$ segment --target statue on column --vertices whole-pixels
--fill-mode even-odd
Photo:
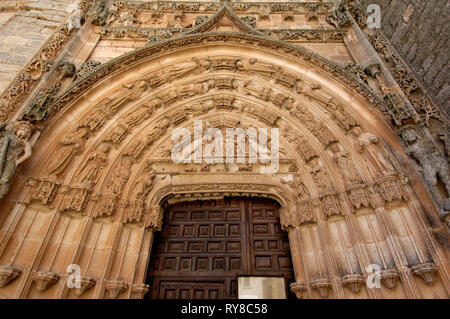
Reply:
[[[361,182],[361,178],[354,165],[349,153],[345,151],[341,151],[338,143],[335,143],[330,146],[330,148],[333,153],[332,157],[339,169],[348,187],[349,186]]]
[[[422,170],[423,177],[428,185],[430,190],[437,201],[442,205],[445,199],[450,197],[450,179],[447,159],[439,153],[429,139],[421,137],[413,126],[407,125],[401,131],[401,135],[406,144],[406,152],[419,163]],[[438,187],[438,176],[445,186],[446,192],[446,196],[442,196],[442,194]]]
[[[356,137],[357,148],[358,152],[362,154],[365,162],[371,175],[376,178],[393,173],[395,170],[390,160],[386,157],[381,148],[377,145],[378,141],[378,137],[373,134],[368,132],[364,133],[360,127],[354,127],[353,132]]]
[[[134,188],[134,190],[132,198],[136,200],[144,201],[151,190],[152,189],[153,181],[156,175],[155,170],[151,169],[143,175],[138,181]]]
[[[30,158],[32,151],[30,140],[33,130],[33,125],[26,121],[19,121],[13,125],[12,131],[7,128],[7,123],[0,124],[0,200],[8,193],[12,179],[16,172],[18,166],[29,158]]]
[[[109,152],[111,148],[109,144],[103,144],[99,149],[89,156],[87,161],[79,173],[77,177],[77,181],[81,183],[89,183],[96,184],[100,174],[101,169],[105,167],[107,163],[108,157]]]
[[[51,177],[56,178],[61,178],[65,174],[66,170],[72,162],[72,161],[77,155],[81,154],[84,148],[85,141],[88,137],[89,133],[89,129],[85,127],[81,127],[80,129],[71,133],[60,141],[58,149],[55,151],[55,155],[50,158],[50,161],[45,171],[45,174]]]

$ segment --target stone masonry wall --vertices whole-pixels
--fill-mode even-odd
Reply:
[[[0,93],[4,90],[20,71],[33,57],[55,30],[63,22],[68,14],[66,9],[72,0],[45,0],[23,1],[0,1]]]
[[[381,8],[382,20],[382,30],[402,57],[410,66],[424,86],[445,111],[450,116],[450,87],[448,79],[450,55],[448,48],[450,41],[450,28],[449,24],[450,0],[361,0],[362,4],[366,7],[370,4],[379,4]]]

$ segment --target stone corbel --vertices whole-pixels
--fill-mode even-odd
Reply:
[[[106,284],[106,290],[109,298],[115,299],[128,288],[128,283],[124,281],[112,280],[113,281],[108,281]]]
[[[80,286],[76,287],[76,295],[79,297],[85,293],[87,291],[92,288],[96,284],[96,280],[92,278],[83,276],[85,277],[79,277],[78,280],[79,285]]]
[[[423,264],[418,264],[412,267],[411,268],[412,273],[421,277],[424,281],[426,285],[431,286],[434,284],[434,273],[437,272],[437,268],[434,263],[421,263]]]
[[[8,266],[0,266],[0,288],[5,286],[15,279],[20,275],[22,271],[16,268]]]
[[[160,231],[162,227],[163,211],[163,209],[159,206],[152,206],[150,209],[150,213],[145,215],[144,218],[144,227],[147,228],[151,227],[156,231]]]
[[[348,287],[353,293],[358,294],[360,291],[362,286],[365,282],[364,277],[360,274],[354,274],[350,275],[347,275],[343,277],[342,276],[342,281],[343,285]]]
[[[149,290],[149,287],[151,287],[147,284],[134,284],[131,289],[132,297],[132,298],[137,299],[143,299],[145,295]]]
[[[55,273],[51,272],[50,272],[41,271],[36,273],[33,279],[33,281],[35,281],[37,285],[37,289],[42,292],[43,291],[44,291],[49,287],[54,284],[59,280],[59,275]]]
[[[394,269],[389,269],[385,270],[380,271],[380,275],[381,283],[389,289],[394,289],[396,286],[397,280],[399,276],[398,271]]]
[[[318,290],[319,293],[322,298],[327,298],[328,296],[329,291],[332,287],[331,282],[329,279],[316,279],[318,280],[313,280],[311,283],[312,288]]]
[[[307,285],[304,283],[296,282],[290,284],[290,290],[294,293],[295,293],[297,298],[300,299],[306,299],[307,295]]]

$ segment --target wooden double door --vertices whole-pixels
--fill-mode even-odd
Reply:
[[[287,233],[281,229],[279,218],[279,206],[277,202],[267,199],[226,198],[221,200],[186,202],[170,206],[165,210],[163,229],[155,235],[147,277],[147,282],[151,287],[146,297],[158,299],[210,299],[237,298],[238,292],[237,282],[239,276],[260,276],[283,277],[287,288],[294,279]],[[286,295],[292,296],[286,287]]]

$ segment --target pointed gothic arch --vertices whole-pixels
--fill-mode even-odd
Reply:
[[[39,290],[43,297],[142,297],[147,287],[143,284],[153,233],[161,228],[162,213],[161,204],[166,200],[208,199],[231,195],[269,197],[277,200],[282,206],[281,223],[289,233],[297,283],[292,288],[298,296],[321,297],[331,291],[336,298],[354,296],[361,292],[370,299],[386,296],[386,289],[394,289],[400,277],[403,297],[420,297],[418,275],[429,285],[434,283],[442,294],[448,293],[449,274],[445,258],[428,228],[416,188],[408,184],[406,169],[399,162],[406,157],[405,151],[385,121],[386,103],[364,83],[350,76],[335,64],[304,49],[268,39],[253,31],[234,15],[226,3],[218,13],[190,33],[177,38],[158,42],[109,62],[74,83],[55,100],[32,157],[23,167],[14,182],[11,194],[4,206],[11,214],[0,237],[0,261],[5,288],[14,297],[27,297]],[[191,128],[196,118],[226,127],[230,126],[280,128],[282,155],[278,174],[266,175],[258,173],[259,164],[230,168],[225,165],[204,169],[199,165],[174,164],[169,157],[171,131],[180,127]],[[375,259],[383,262],[383,288],[372,290],[363,288],[368,273],[367,266]],[[83,267],[82,287],[74,291],[64,285],[66,260]],[[34,237],[43,236],[31,261],[16,259],[22,245],[32,245]],[[230,28],[247,34],[212,29],[226,16],[233,23]],[[305,246],[304,238],[309,235],[320,240],[313,246]],[[324,262],[316,267],[307,255],[316,255]],[[43,229],[25,222],[29,219],[42,221]],[[402,242],[412,238],[420,243],[413,248]],[[325,247],[333,241],[338,243],[327,253]],[[25,232],[25,240],[21,242],[19,232]]]

